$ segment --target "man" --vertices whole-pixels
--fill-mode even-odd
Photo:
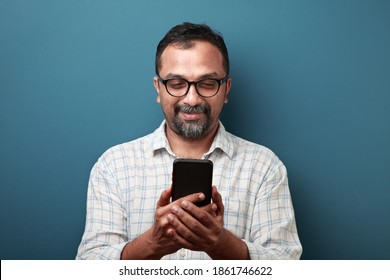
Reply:
[[[165,119],[159,128],[151,134],[136,140],[113,147],[103,154],[91,171],[88,193],[86,226],[76,259],[270,259],[299,259],[302,249],[298,238],[285,167],[277,157],[265,147],[246,141],[227,132],[219,120],[219,116],[228,96],[231,86],[228,53],[222,36],[205,25],[185,23],[171,29],[159,43],[156,55],[156,76],[153,81],[157,94],[157,102],[161,105]],[[171,202],[171,185],[172,164],[175,158],[210,159],[214,164],[212,204],[198,208],[194,203],[204,199],[204,194],[196,193]]]

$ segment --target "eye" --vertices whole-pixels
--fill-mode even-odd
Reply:
[[[215,80],[207,79],[205,80],[199,81],[199,82],[198,86],[204,89],[213,89],[217,86],[217,82]]]
[[[186,88],[187,86],[187,82],[185,80],[179,79],[173,79],[168,81],[168,86],[174,89],[179,89]]]

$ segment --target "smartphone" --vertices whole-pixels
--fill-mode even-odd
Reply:
[[[176,159],[173,164],[172,185],[172,201],[176,200],[182,197],[190,194],[202,192],[205,196],[205,200],[195,203],[198,207],[204,206],[211,203],[212,183],[213,165],[212,161],[208,160],[182,159]]]

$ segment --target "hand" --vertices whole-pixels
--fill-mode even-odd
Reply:
[[[159,259],[168,254],[173,253],[182,248],[187,248],[192,250],[205,251],[212,259],[249,259],[249,254],[245,243],[223,228],[223,220],[224,208],[221,197],[214,186],[212,193],[213,203],[198,209],[193,203],[201,201],[205,198],[203,194],[193,194],[170,203],[171,191],[171,187],[162,193],[158,201],[155,216],[155,221],[152,228],[135,239],[126,244],[121,254],[121,259]]]
[[[177,242],[175,236],[177,236],[176,230],[169,221],[169,216],[173,208],[175,209],[179,207],[183,202],[192,204],[206,199],[203,193],[192,194],[175,201],[171,203],[170,199],[172,192],[171,187],[162,193],[158,201],[154,219],[154,223],[152,227],[148,232],[148,241],[156,255],[160,258],[165,255],[170,254],[175,252],[183,247],[180,243]],[[204,212],[208,208],[211,216],[212,211],[210,206],[205,206]]]
[[[225,232],[223,225],[224,206],[220,195],[215,187],[212,188],[212,195],[213,203],[209,205],[199,208],[193,202],[186,199],[181,200],[180,204],[172,205],[170,211],[172,212],[167,217],[169,223],[172,227],[169,231],[171,239],[180,246],[192,250],[199,251],[212,252],[215,248],[219,247],[221,242],[224,240],[223,236]]]

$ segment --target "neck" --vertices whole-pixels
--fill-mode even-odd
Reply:
[[[218,124],[213,128],[203,137],[199,139],[188,139],[183,137],[179,135],[175,132],[170,129],[168,125],[166,125],[166,135],[170,146],[172,151],[180,158],[201,159],[204,154],[208,152],[211,146],[219,126]]]

